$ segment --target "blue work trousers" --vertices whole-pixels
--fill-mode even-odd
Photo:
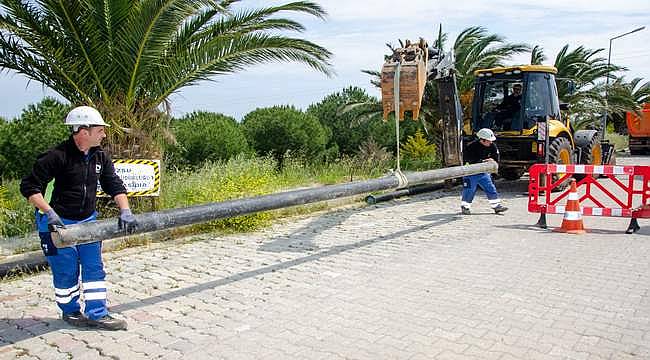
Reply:
[[[41,246],[52,271],[56,302],[64,315],[76,312],[81,310],[79,302],[80,292],[83,291],[84,299],[84,314],[89,318],[95,320],[103,317],[108,314],[106,303],[106,293],[105,274],[101,257],[101,242],[97,242],[78,245],[71,247],[57,248],[53,245],[50,233],[47,226],[47,215],[36,211],[36,221],[41,241]],[[66,225],[96,220],[97,213],[95,212],[89,218],[79,221],[61,218]]]
[[[478,186],[485,192],[492,207],[498,206],[500,202],[498,193],[489,173],[482,173],[463,177],[462,206],[469,207],[473,200]]]

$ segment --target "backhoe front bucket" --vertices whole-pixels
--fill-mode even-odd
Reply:
[[[400,64],[399,79],[399,121],[404,120],[404,112],[411,111],[413,120],[417,120],[419,113],[427,77],[427,48],[425,42],[421,41],[417,44],[412,44],[408,43],[406,47],[395,50],[393,56],[383,64],[381,75],[381,81],[383,116],[385,121],[391,112],[395,111],[395,78],[398,64]]]

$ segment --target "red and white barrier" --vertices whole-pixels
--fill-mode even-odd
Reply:
[[[584,190],[584,194],[579,198],[580,204],[587,200],[595,206],[585,206],[581,204],[581,214],[585,216],[599,216],[631,218],[632,219],[627,231],[629,233],[639,230],[637,218],[650,218],[650,166],[583,165],[535,164],[529,170],[530,178],[528,211],[542,214],[538,225],[546,227],[545,214],[564,214],[566,210],[560,203],[570,192],[553,192],[574,174],[582,174],[589,175],[577,182],[577,186]],[[554,174],[559,176],[555,182],[547,181],[544,185],[541,178],[552,179]],[[605,186],[602,182],[598,181],[599,176],[611,179]],[[603,205],[607,203],[614,204],[609,206]]]

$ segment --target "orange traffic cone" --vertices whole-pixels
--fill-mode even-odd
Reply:
[[[552,230],[556,232],[564,232],[574,234],[583,234],[587,231],[584,228],[579,201],[579,197],[577,191],[575,179],[572,179],[570,191],[568,195],[568,200],[565,209],[563,221],[560,227]]]

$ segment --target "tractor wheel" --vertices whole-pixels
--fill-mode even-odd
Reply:
[[[525,170],[526,169],[520,168],[500,168],[499,171],[499,175],[503,178],[510,181],[518,180],[523,174]]]
[[[592,130],[586,130],[584,131],[577,131],[575,135],[576,146],[581,147],[581,155],[580,164],[591,165],[602,165],[603,154],[599,136],[597,132]],[[586,177],[588,175],[582,174],[575,174],[573,178],[580,180]]]
[[[564,165],[572,164],[572,154],[573,150],[570,142],[567,138],[563,137],[557,137],[550,143],[549,148],[549,163]],[[566,179],[562,184],[560,184],[553,189],[553,191],[560,191],[566,189],[570,183],[570,179]],[[559,174],[554,174],[552,179],[554,183],[555,182],[566,174],[561,173],[557,173]]]
[[[602,148],[600,143],[600,139],[596,136],[594,136],[588,145],[582,148],[580,164],[595,165],[602,165],[602,155],[603,157]]]

